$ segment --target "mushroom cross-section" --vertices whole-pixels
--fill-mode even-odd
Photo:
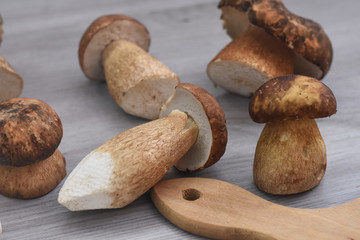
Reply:
[[[0,128],[1,132],[0,139],[0,144],[2,147],[0,150],[0,193],[7,196],[17,198],[34,198],[45,194],[52,190],[61,180],[66,174],[65,163],[65,159],[58,149],[63,133],[60,119],[54,110],[47,104],[39,100],[27,98],[14,98],[0,103]]]
[[[3,101],[13,98],[19,97],[22,91],[23,85],[23,81],[22,79],[4,58],[0,56],[0,87],[1,85],[0,92],[0,102]]]
[[[329,116],[336,112],[336,100],[331,90],[325,85],[316,79],[304,76],[294,75],[287,75],[272,79],[264,84],[256,91],[249,104],[249,112],[251,117],[255,122],[262,123],[266,123],[258,141],[255,154],[253,171],[255,184],[263,191],[274,194],[292,194],[306,191],[314,187],[319,184],[325,173],[326,165],[326,152],[325,145],[314,118],[321,118]]]
[[[109,91],[111,95],[119,106],[126,112],[130,114],[148,119],[154,119],[158,118],[161,107],[173,93],[176,86],[179,82],[177,75],[166,66],[147,52],[150,42],[150,36],[148,31],[145,26],[133,18],[123,15],[106,15],[95,20],[88,28],[85,32],[80,42],[78,55],[81,68],[85,75],[91,80],[100,81],[106,80]]]
[[[227,136],[224,114],[219,105],[211,95],[204,90],[192,85],[185,84],[177,87],[175,95],[162,114],[162,118],[144,124],[125,131],[116,136],[99,147],[86,156],[70,174],[59,193],[58,202],[73,211],[124,207],[132,202],[156,184],[174,164],[181,170],[199,170],[209,166],[218,161],[225,151]],[[182,159],[189,151],[192,162]]]
[[[322,27],[318,24],[311,20],[300,17],[288,11],[280,0],[265,0],[261,1],[255,0],[221,0],[219,6],[223,12],[221,16],[224,25],[228,33],[233,39],[209,64],[207,70],[208,76],[213,82],[229,91],[233,92],[246,96],[250,96],[262,84],[266,81],[272,78],[288,74],[297,74],[309,76],[319,79],[323,78],[328,71],[330,67],[332,59],[332,47],[329,39]]]

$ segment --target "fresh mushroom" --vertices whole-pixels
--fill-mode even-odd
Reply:
[[[258,123],[266,123],[258,141],[255,154],[253,171],[255,184],[263,191],[274,194],[293,194],[306,191],[318,185],[325,174],[326,164],[326,151],[324,142],[314,118],[321,118],[329,116],[336,112],[336,100],[331,90],[325,85],[316,79],[305,76],[295,75],[287,75],[272,79],[264,84],[256,91],[249,104],[249,112],[252,119]]]
[[[155,119],[159,117],[159,113],[162,106],[174,92],[176,86],[179,82],[177,75],[166,66],[147,52],[150,42],[150,36],[145,26],[133,18],[123,15],[106,15],[97,19],[91,24],[82,37],[79,48],[79,59],[82,70],[87,77],[92,80],[102,81],[106,79],[108,88],[111,95],[119,106],[126,112],[130,114],[148,119]]]
[[[41,196],[52,190],[61,180],[66,174],[65,163],[65,159],[57,148],[60,143],[63,133],[60,119],[54,110],[47,104],[39,100],[27,98],[14,98],[0,103],[0,145],[2,146],[0,150],[0,193],[7,196],[17,198],[33,198]]]
[[[199,129],[198,137],[196,142],[188,152],[184,155],[180,161],[175,164],[176,168],[181,171],[197,171],[209,167],[218,161],[221,157],[224,154],[227,142],[227,132],[224,113],[216,100],[204,89],[193,84],[185,83],[177,85],[176,92],[166,105],[163,106],[160,115],[162,117],[169,115],[173,110],[177,109],[186,113],[193,118]]]
[[[10,65],[4,58],[0,56],[0,87],[1,85],[0,92],[0,102],[8,99],[13,98],[19,97],[22,91],[23,86],[23,82],[22,78],[18,75]]]
[[[185,84],[178,86],[174,97],[162,113],[164,117],[130,129],[116,136],[92,152],[83,159],[68,177],[59,193],[58,202],[72,211],[111,208],[121,208],[131,203],[157,183],[173,165],[177,165],[180,170],[199,170],[209,166],[218,161],[225,151],[227,136],[224,114],[215,99],[204,90],[194,86]],[[190,151],[193,163],[181,158]],[[187,110],[183,112],[175,109],[178,108]],[[168,116],[164,116],[167,112],[171,112]]]
[[[233,39],[209,64],[207,70],[208,76],[213,82],[229,91],[245,96],[250,96],[258,87],[269,79],[283,75],[295,73],[312,77],[319,79],[323,78],[328,71],[330,67],[332,59],[332,48],[330,40],[320,25],[310,20],[302,18],[288,11],[280,0],[242,0],[236,1],[226,0],[222,0],[219,5],[222,11],[222,17],[224,25],[228,33]]]

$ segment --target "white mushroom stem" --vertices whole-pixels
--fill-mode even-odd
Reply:
[[[116,208],[120,208],[125,206],[132,202],[156,184],[165,174],[189,149],[193,145],[197,138],[198,132],[198,128],[192,119],[188,117],[185,113],[178,111],[174,111],[167,117],[150,122],[128,130],[118,135],[87,155],[71,173],[59,193],[58,202],[73,211],[95,209]]]
[[[254,180],[256,185],[263,191],[274,194],[292,194],[302,192],[310,189],[318,185],[324,175],[326,167],[326,152],[325,145],[315,120],[304,118],[305,119],[287,120],[270,122],[265,125],[257,144],[254,162]]]
[[[114,41],[105,48],[102,55],[106,80],[110,93],[117,103],[125,112],[148,119],[158,119],[161,108],[168,99],[175,91],[175,87],[179,82],[177,75],[166,66],[137,45],[129,41],[121,39]]]
[[[231,92],[245,96],[249,96],[253,93],[265,82],[270,79],[275,77],[293,73],[294,69],[294,53],[281,42],[277,40],[272,36],[259,27],[251,26],[226,46],[209,64],[207,68],[207,73],[210,79],[217,85]]]

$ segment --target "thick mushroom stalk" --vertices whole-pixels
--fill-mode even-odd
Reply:
[[[308,190],[318,185],[325,173],[326,167],[326,153],[325,144],[319,130],[315,120],[306,118],[302,119],[288,120],[270,122],[266,124],[261,134],[257,144],[254,162],[253,171],[255,184],[264,191],[274,194],[292,194]]]
[[[263,83],[271,78],[288,74],[297,74],[309,76],[319,79],[323,78],[328,71],[330,67],[332,59],[332,48],[330,40],[321,26],[314,21],[300,17],[288,11],[280,0],[265,0],[261,1],[253,0],[221,0],[218,6],[222,12],[223,25],[229,35],[235,43],[231,43],[220,52],[210,63],[207,70],[209,78],[216,84],[223,87],[227,90],[246,96],[251,94]],[[251,28],[256,28],[258,32],[262,29],[262,35],[248,33]],[[232,57],[232,55],[239,56],[241,52],[245,57],[241,58],[237,57]],[[271,55],[269,52],[279,56],[278,60]],[[247,35],[248,41],[239,40]],[[258,57],[253,57],[255,52]],[[245,76],[244,77],[237,76],[241,74]],[[242,80],[246,77],[249,80]],[[287,47],[287,51],[283,50]],[[287,65],[286,69],[283,65]]]
[[[130,114],[152,120],[158,118],[161,107],[175,91],[175,87],[179,82],[177,75],[166,66],[147,52],[150,42],[150,36],[148,31],[145,26],[133,18],[123,15],[106,15],[95,20],[89,27],[84,34],[80,42],[79,49],[79,59],[82,70],[89,79],[97,81],[101,81],[106,80],[111,95],[119,106],[126,112]]]
[[[314,118],[318,118],[330,116],[336,112],[336,101],[334,96],[330,89],[319,81],[310,77],[291,75],[275,78],[265,83],[256,91],[249,104],[249,112],[252,119],[256,122],[266,124],[258,141],[255,154],[253,171],[255,184],[263,191],[274,194],[293,194],[306,191],[318,185],[324,176],[326,167],[326,152],[325,145]]]
[[[60,191],[58,201],[70,210],[74,211],[90,209],[113,208],[120,208],[129,204],[157,183],[170,168],[186,153],[196,140],[198,132],[197,126],[186,114],[179,111],[175,111],[167,117],[150,122],[128,130],[118,135],[95,150],[85,157],[69,176]]]
[[[256,89],[268,80],[275,77],[293,73],[294,65],[294,53],[281,42],[280,42],[260,28],[252,26],[232,41],[223,49],[219,53],[208,65],[207,69],[207,73],[210,79],[217,85],[231,92],[244,96],[249,96],[256,91]]]
[[[110,93],[119,106],[126,112],[136,116],[141,116],[147,119],[157,119],[159,116],[159,112],[164,103],[168,100],[173,93],[176,85],[178,84],[177,77],[172,71],[158,60],[149,54],[137,45],[129,41],[123,39],[114,41],[106,47],[102,55],[104,67],[105,76],[108,88]]]
[[[173,97],[162,111],[162,118],[150,122],[128,130],[116,136],[92,152],[82,160],[69,176],[59,194],[58,202],[73,211],[110,208],[121,208],[131,203],[157,183],[174,164],[180,171],[196,171],[210,166],[218,161],[224,153],[227,140],[227,134],[224,114],[215,99],[203,89],[191,84],[179,84]]]

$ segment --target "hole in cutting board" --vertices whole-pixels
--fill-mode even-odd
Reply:
[[[194,201],[200,198],[201,195],[200,191],[199,191],[195,189],[190,188],[182,191],[183,197],[186,200],[190,201]]]

